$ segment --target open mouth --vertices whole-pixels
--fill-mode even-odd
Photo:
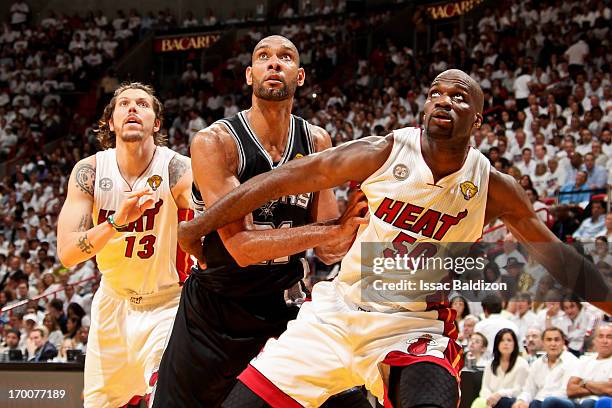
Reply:
[[[283,81],[280,75],[269,75],[265,80],[265,82],[279,83],[283,83]]]
[[[453,121],[451,116],[448,112],[439,110],[432,114],[431,117],[438,123],[447,125],[452,124],[452,120]]]
[[[125,124],[135,124],[142,125],[142,121],[137,117],[135,116],[129,116],[124,123]]]

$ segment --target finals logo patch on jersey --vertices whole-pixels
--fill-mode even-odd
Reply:
[[[393,171],[393,175],[397,180],[402,181],[408,178],[408,170],[406,165],[402,164],[398,164],[394,167]]]
[[[151,187],[153,191],[156,191],[160,186],[162,181],[162,177],[158,175],[154,175],[150,177],[149,177],[147,181],[147,184]]]
[[[111,190],[113,186],[113,182],[111,178],[106,177],[101,179],[99,184],[100,188],[104,191],[109,191]]]
[[[471,182],[470,181],[466,181],[460,184],[460,189],[465,199],[465,200],[469,200],[474,197],[477,193],[478,191],[478,187]]]

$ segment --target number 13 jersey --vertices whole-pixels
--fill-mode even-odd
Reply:
[[[152,190],[155,203],[154,207],[145,211],[141,217],[116,233],[96,256],[103,282],[122,296],[148,295],[178,284],[180,279],[177,264],[186,263],[185,255],[181,252],[177,255],[177,239],[178,209],[169,186],[169,163],[177,153],[165,147],[158,146],[149,165],[130,187],[119,171],[116,156],[116,149],[109,149],[96,153],[96,174],[94,194],[93,221],[97,225],[106,221],[108,216],[116,212],[130,193],[147,187]]]

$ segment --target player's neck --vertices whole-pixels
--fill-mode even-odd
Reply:
[[[282,151],[284,150],[290,124],[293,98],[283,101],[265,101],[253,96],[253,105],[247,113],[247,117],[253,129],[262,143],[275,147]]]
[[[443,141],[438,141],[423,134],[421,140],[421,153],[425,162],[428,166],[432,173],[435,184],[444,177],[457,171],[462,167],[467,156],[469,146],[465,143],[459,141],[455,142]]]
[[[156,149],[153,139],[152,137],[141,142],[127,143],[117,140],[116,157],[118,168],[124,178],[130,183],[142,174],[150,164]]]

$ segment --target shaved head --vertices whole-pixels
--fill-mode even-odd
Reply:
[[[463,85],[466,89],[474,98],[475,107],[479,113],[482,113],[484,102],[484,97],[483,92],[479,84],[465,72],[458,69],[450,69],[440,73],[432,82],[432,86],[438,82],[447,80],[457,82]]]
[[[272,35],[262,38],[264,39],[260,40],[254,48],[252,55],[253,55],[261,48],[269,48],[273,46],[277,46],[279,42],[281,47],[289,49],[297,55],[298,61],[299,66],[299,53],[296,47],[292,41],[285,37],[280,35]]]

